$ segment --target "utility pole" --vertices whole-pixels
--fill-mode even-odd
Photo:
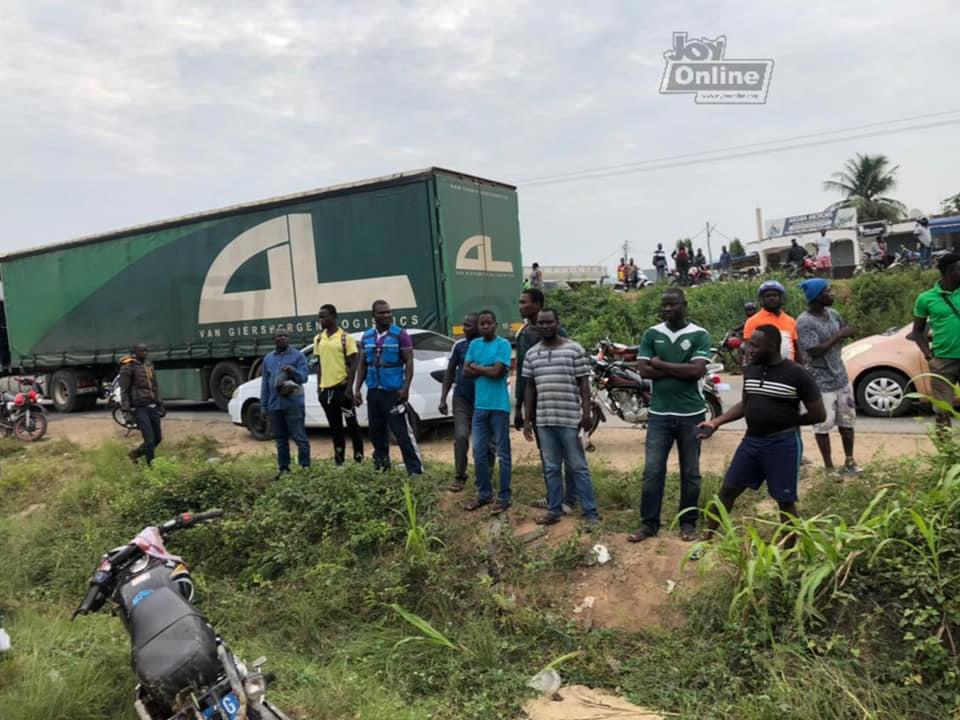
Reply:
[[[711,233],[711,228],[708,220],[706,223],[706,239],[708,254],[708,261],[711,266],[713,264],[712,257],[712,251],[710,239]]]
[[[623,248],[623,256],[625,263],[629,257],[629,241],[624,239]]]

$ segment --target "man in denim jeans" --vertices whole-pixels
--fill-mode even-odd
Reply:
[[[478,314],[479,337],[471,341],[466,354],[463,372],[464,377],[475,379],[472,437],[477,493],[477,498],[464,505],[464,510],[473,511],[493,502],[492,471],[487,449],[492,439],[500,467],[499,495],[491,510],[492,515],[500,514],[509,508],[511,501],[511,450],[509,434],[510,424],[510,400],[508,386],[508,378],[511,362],[512,349],[508,341],[496,335],[497,326],[495,314],[487,309]]]
[[[641,508],[642,528],[627,537],[630,542],[640,542],[657,534],[659,530],[668,456],[673,444],[677,443],[681,474],[680,517],[681,537],[686,541],[694,541],[701,480],[699,465],[700,441],[697,436],[697,425],[705,420],[705,403],[699,384],[711,354],[709,334],[703,328],[687,321],[687,302],[683,291],[671,288],[661,295],[661,311],[664,322],[647,330],[642,337],[638,355],[640,374],[654,381],[646,436]]]
[[[548,511],[535,521],[543,526],[559,522],[563,515],[562,507],[564,486],[561,470],[562,465],[573,475],[586,526],[592,530],[598,523],[597,511],[592,482],[584,450],[579,437],[579,428],[589,429],[591,420],[590,365],[586,352],[579,344],[559,336],[559,318],[555,310],[545,308],[539,312],[537,322],[542,340],[527,351],[522,372],[526,380],[524,437],[529,441],[534,441],[536,425],[547,484]]]
[[[298,464],[304,468],[310,467],[310,446],[305,429],[305,410],[303,386],[308,380],[308,368],[306,358],[301,351],[289,347],[287,331],[279,328],[274,333],[275,351],[266,355],[263,360],[260,399],[262,411],[269,412],[270,424],[277,448],[278,478],[284,473],[289,472],[291,458],[288,440],[293,439],[298,449]]]

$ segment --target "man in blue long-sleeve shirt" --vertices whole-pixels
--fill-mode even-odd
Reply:
[[[262,378],[260,396],[261,408],[269,414],[271,428],[277,447],[278,477],[290,469],[290,458],[289,440],[293,439],[298,449],[298,464],[305,468],[310,466],[310,446],[305,429],[305,411],[303,385],[307,382],[308,368],[306,359],[302,352],[289,347],[287,331],[279,329],[274,333],[275,351],[265,355],[262,365]]]

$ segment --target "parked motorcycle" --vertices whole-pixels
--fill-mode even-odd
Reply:
[[[112,417],[115,422],[126,430],[128,435],[139,427],[133,415],[125,415],[122,409],[122,403],[121,390],[119,384],[119,374],[113,380],[106,394],[108,407],[111,411]]]
[[[901,252],[896,254],[893,262],[888,267],[889,270],[893,270],[919,266],[921,258],[920,253],[905,249]]]
[[[816,277],[816,267],[814,259],[809,256],[805,256],[802,261],[789,262],[783,267],[788,278],[795,279],[806,279]]]
[[[188,568],[183,559],[167,552],[164,541],[174,532],[219,519],[223,514],[222,509],[196,514],[185,513],[156,527],[145,527],[129,544],[114,549],[105,554],[91,579],[87,593],[72,618],[99,611],[109,599],[113,604],[131,639],[133,669],[139,681],[135,695],[134,708],[140,720],[290,720],[287,716],[265,700],[266,688],[272,677],[260,671],[266,659],[261,657],[249,667],[233,654],[207,621],[193,606],[194,588]]]
[[[630,424],[646,427],[653,388],[651,381],[642,377],[637,370],[637,347],[612,342],[609,338],[603,338],[591,359],[592,371],[591,375],[592,423],[587,435],[592,436],[602,422],[606,422],[606,412]],[[707,419],[713,419],[723,413],[719,395],[722,384],[719,374],[723,368],[722,363],[710,363],[707,367],[707,374],[699,381],[707,406]],[[586,450],[592,450],[594,446],[588,445]]]
[[[48,423],[45,412],[40,402],[42,394],[37,378],[24,376],[15,378],[20,388],[18,393],[3,392],[0,398],[0,431],[6,436],[12,435],[23,442],[34,442],[39,440],[46,434]]]
[[[855,270],[854,273],[856,275],[873,272],[881,272],[887,270],[888,266],[886,256],[881,252],[864,251],[861,263]]]

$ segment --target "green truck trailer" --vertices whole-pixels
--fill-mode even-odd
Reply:
[[[317,331],[316,316],[321,303],[336,304],[343,327],[351,331],[369,327],[373,300],[387,299],[399,325],[458,335],[460,320],[466,312],[492,308],[506,333],[517,328],[516,297],[522,282],[517,196],[513,186],[435,167],[222,209],[1,256],[0,359],[4,374],[33,373],[47,377],[46,392],[62,412],[93,407],[133,343],[146,342],[157,369],[162,392],[167,399],[212,400],[224,409],[237,385],[259,374],[260,358],[272,348],[272,334],[278,325],[286,327],[294,344],[307,344]]]

